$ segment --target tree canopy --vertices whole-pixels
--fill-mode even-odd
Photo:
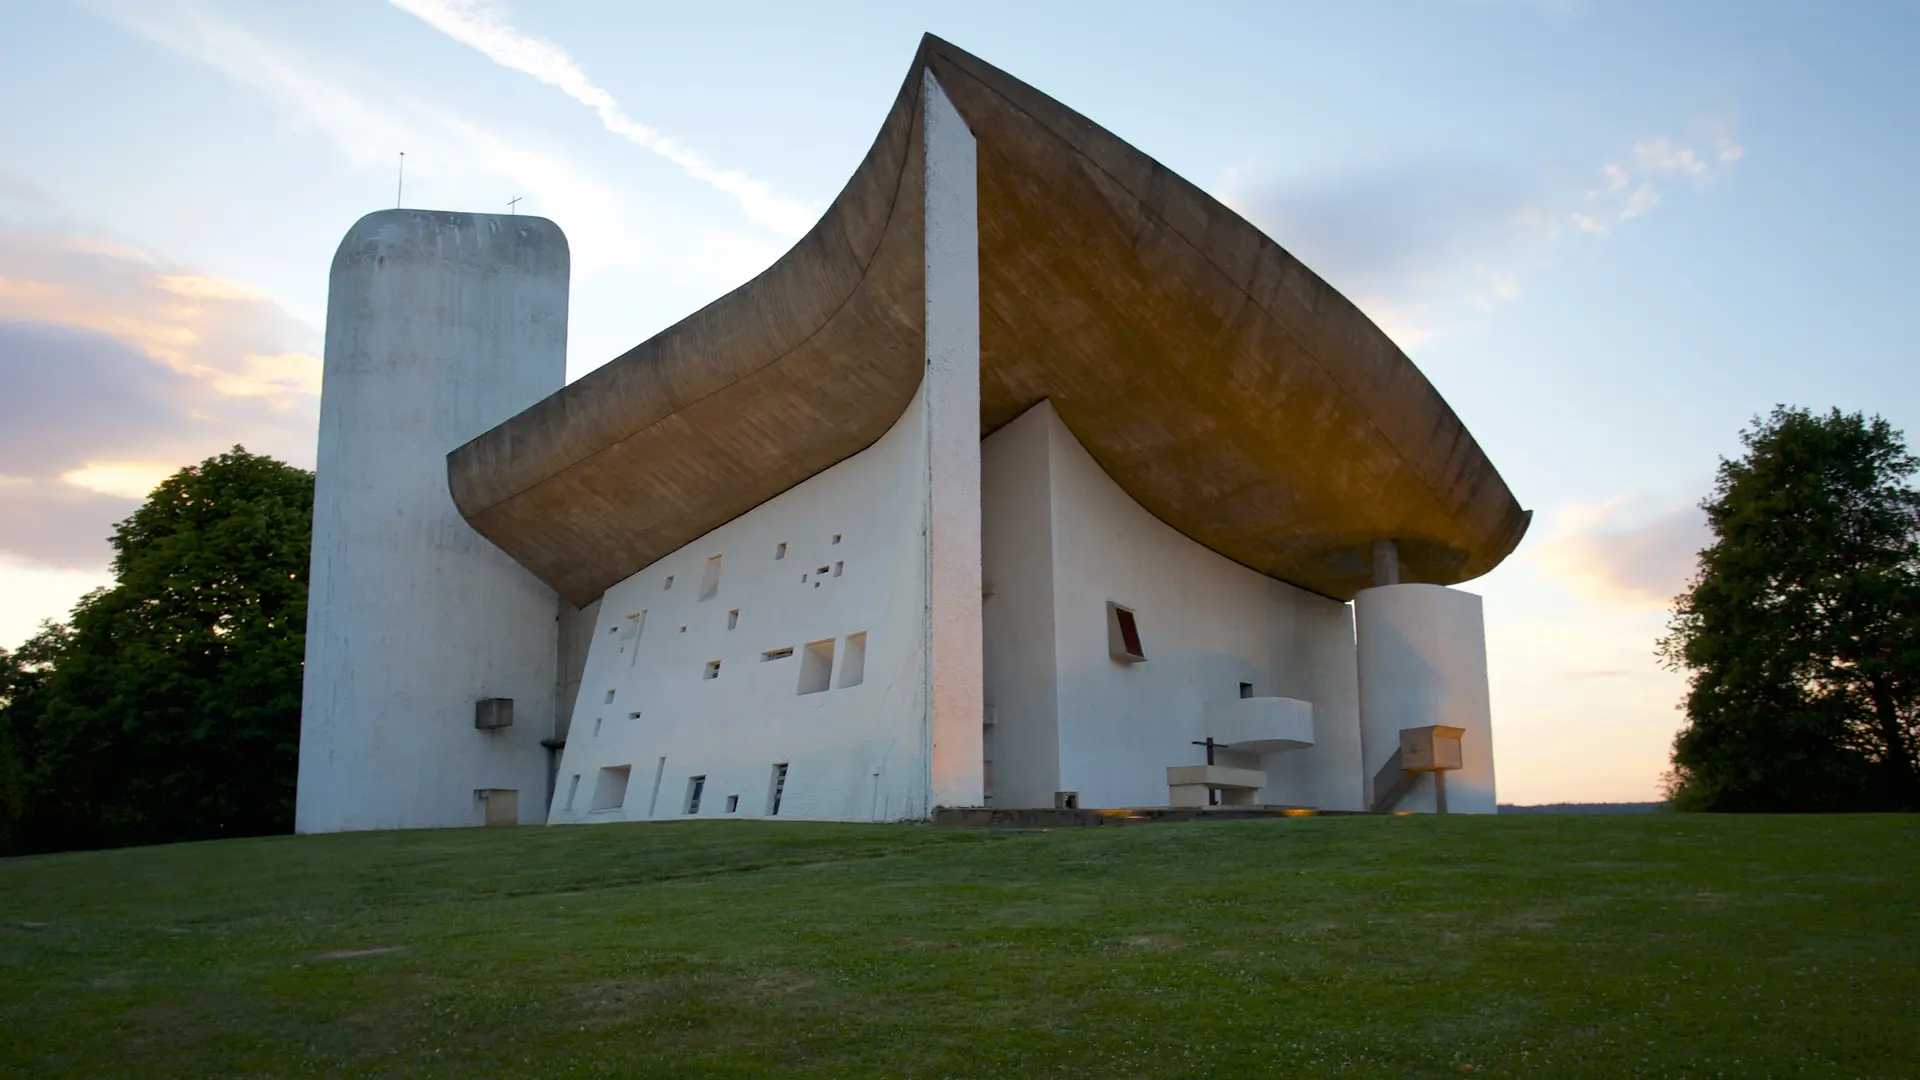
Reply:
[[[0,850],[47,850],[289,832],[296,774],[313,487],[312,474],[237,447],[169,476],[112,535],[114,585],[82,598],[67,625],[49,625],[14,653],[0,652]]]
[[[1741,811],[1803,811],[1920,808],[1920,496],[1908,483],[1920,465],[1898,432],[1880,417],[1779,407],[1741,434],[1746,453],[1720,464],[1713,493],[1702,503],[1714,540],[1701,554],[1696,576],[1677,601],[1660,653],[1669,666],[1689,673],[1685,724],[1674,741],[1671,797],[1676,808]]]

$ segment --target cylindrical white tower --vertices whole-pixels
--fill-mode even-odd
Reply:
[[[1480,596],[1430,584],[1393,584],[1361,590],[1354,598],[1358,659],[1359,709],[1368,805],[1376,798],[1373,778],[1399,747],[1403,728],[1447,725],[1466,729],[1461,738],[1462,767],[1446,774],[1449,812],[1495,813],[1496,802],[1483,610]],[[1425,774],[1392,809],[1421,812],[1436,810],[1433,775]]]
[[[362,217],[342,240],[331,268],[319,436],[296,821],[297,832],[480,824],[516,803],[519,821],[544,821],[548,764],[541,741],[553,732],[557,657],[557,595],[465,523],[448,494],[447,453],[564,385],[570,251],[560,228],[542,218],[391,209]],[[510,726],[477,728],[476,702],[511,698]]]

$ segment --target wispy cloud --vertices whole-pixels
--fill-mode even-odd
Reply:
[[[476,50],[498,65],[531,76],[593,110],[606,130],[667,160],[690,177],[733,197],[749,220],[792,238],[803,234],[819,216],[819,207],[775,193],[770,185],[738,170],[718,167],[700,153],[625,112],[610,92],[592,81],[579,63],[558,45],[517,30],[501,7],[486,0],[389,0],[394,6],[415,16],[452,39]]]
[[[136,4],[118,0],[90,0],[90,5],[103,16],[159,46],[213,70],[258,93],[277,106],[295,131],[315,133],[331,143],[353,170],[381,175],[381,190],[389,193],[399,150],[407,151],[407,201],[420,206],[420,192],[433,201],[436,192],[470,188],[477,178],[498,178],[503,194],[507,188],[528,197],[521,210],[574,221],[595,221],[601,227],[571,236],[576,273],[591,270],[620,257],[627,216],[616,189],[561,155],[524,140],[510,140],[458,113],[385,85],[348,86],[311,62],[214,13],[194,0],[151,0]]]
[[[1598,504],[1574,504],[1557,510],[1554,531],[1539,543],[1539,562],[1554,577],[1587,599],[1617,607],[1647,610],[1664,609],[1682,592],[1696,567],[1698,552],[1713,541],[1703,512],[1697,506],[1659,507],[1643,497],[1627,494]]]
[[[1628,165],[1610,162],[1601,167],[1601,183],[1585,193],[1586,208],[1569,212],[1566,221],[1578,232],[1605,236],[1613,227],[1645,216],[1664,202],[1654,177],[1678,176],[1704,186],[1739,164],[1746,151],[1728,134],[1714,138],[1704,149],[1681,143],[1666,135],[1649,136],[1634,143],[1625,157]]]

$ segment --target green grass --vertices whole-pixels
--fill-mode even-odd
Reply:
[[[1001,833],[927,827],[720,823],[420,832],[252,840],[0,861],[0,1074],[28,1076],[1058,1076],[1075,1078],[1305,1076],[1915,1076],[1920,1066],[1920,821],[1912,817],[1707,817],[1664,815],[1320,818]]]

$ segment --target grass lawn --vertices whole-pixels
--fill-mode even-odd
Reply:
[[[926,827],[744,822],[417,832],[261,839],[0,861],[0,1074],[24,1076],[976,1076],[983,1077],[1522,1076],[1920,1076],[1920,820],[1913,817],[1712,817],[1658,815],[1324,818],[1001,832]]]

